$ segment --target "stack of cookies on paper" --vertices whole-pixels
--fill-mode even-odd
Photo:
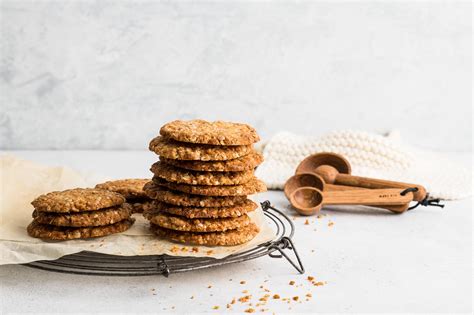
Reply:
[[[192,244],[215,246],[215,245],[230,246],[248,242],[256,236],[259,230],[247,214],[257,208],[257,204],[246,196],[267,190],[265,184],[254,176],[254,169],[263,161],[263,157],[253,149],[253,144],[260,140],[255,130],[248,125],[221,121],[211,122],[201,120],[181,121],[169,122],[161,128],[160,135],[150,142],[149,149],[160,156],[159,161],[152,165],[151,170],[154,174],[152,181],[146,184],[144,189],[148,196],[154,200],[151,207],[144,215],[150,221],[152,230],[159,236],[175,241]]]
[[[132,210],[130,205],[126,203],[124,197],[117,193],[105,190],[88,188],[85,189],[79,188],[69,190],[52,192],[38,197],[32,203],[35,209],[32,215],[34,219],[27,228],[27,232],[32,237],[51,240],[59,240],[82,239],[104,236],[122,232],[131,227],[134,221],[131,217]]]
[[[95,188],[109,190],[121,194],[132,207],[134,213],[143,213],[146,209],[150,207],[152,200],[147,196],[143,190],[144,185],[150,180],[148,179],[121,179],[117,180],[109,181],[96,185]]]

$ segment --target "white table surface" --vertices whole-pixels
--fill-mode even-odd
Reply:
[[[326,209],[322,218],[309,217],[309,225],[304,225],[306,217],[295,217],[296,232],[294,240],[307,272],[300,276],[285,260],[266,257],[238,264],[181,274],[174,274],[167,278],[160,276],[122,278],[73,275],[48,272],[21,266],[0,266],[1,284],[1,310],[6,313],[40,312],[44,313],[149,312],[242,312],[250,306],[238,302],[228,311],[225,305],[235,298],[251,293],[253,306],[258,313],[262,307],[274,313],[295,312],[458,312],[469,313],[472,309],[472,199],[447,202],[444,211],[437,208],[421,208],[398,216],[382,211],[342,208]],[[89,171],[113,178],[128,177],[150,177],[149,166],[157,158],[147,151],[17,151],[8,153],[49,165],[65,165],[80,171]],[[293,216],[282,193],[271,191],[260,195],[261,200],[270,199],[275,206]],[[254,306],[265,293],[261,285],[283,298],[299,296],[299,302],[270,299],[264,307]],[[322,286],[312,286],[307,279],[308,275],[327,283]],[[458,155],[456,158],[470,164],[471,154]],[[306,301],[304,296],[311,292],[312,298]],[[296,281],[294,286],[289,285],[289,281]]]

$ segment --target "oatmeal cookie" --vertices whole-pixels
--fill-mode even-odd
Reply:
[[[171,190],[165,187],[157,185],[157,184],[151,181],[145,185],[144,190],[150,198],[169,204],[178,206],[189,207],[224,207],[240,205],[247,199],[247,196],[228,196],[224,197],[212,196],[192,195],[178,191]]]
[[[120,205],[125,202],[125,198],[121,195],[117,193],[101,189],[83,188],[78,188],[62,191],[56,191],[45,194],[38,197],[31,203],[36,210],[44,212],[73,212],[92,211]]]
[[[109,181],[102,183],[96,185],[95,188],[99,189],[103,189],[115,192],[120,194],[124,196],[127,200],[132,199],[146,197],[146,195],[143,190],[143,186],[151,180],[148,179],[123,179],[117,180]]]
[[[190,161],[169,159],[165,157],[160,157],[160,161],[170,165],[184,169],[199,171],[224,172],[240,172],[249,170],[253,170],[259,165],[263,162],[263,157],[259,152],[253,151],[250,153],[242,157],[230,160],[222,161]]]
[[[181,207],[156,201],[155,200],[149,210],[152,213],[157,213],[162,212],[167,213],[173,215],[185,217],[190,219],[201,218],[224,218],[239,217],[249,212],[254,211],[258,207],[256,203],[248,199],[245,202],[239,205],[226,207]]]
[[[228,160],[238,158],[247,155],[253,150],[251,145],[233,146],[219,146],[195,144],[179,142],[165,138],[161,136],[155,137],[157,138],[152,139],[149,145],[149,149],[159,155],[169,159],[188,160],[198,160],[202,161],[221,160]]]
[[[233,246],[242,244],[250,241],[258,234],[259,228],[253,223],[250,224],[240,229],[234,230],[230,230],[223,232],[200,233],[190,232],[182,232],[166,229],[153,224],[151,224],[151,229],[157,236],[177,242],[199,245],[214,246]]]
[[[242,185],[215,186],[203,185],[191,185],[174,183],[166,181],[154,175],[153,179],[154,183],[160,186],[163,186],[169,189],[174,190],[180,191],[185,193],[197,195],[214,196],[244,196],[266,191],[266,187],[264,183],[255,177],[246,183]]]
[[[132,208],[129,204],[125,203],[122,205],[101,210],[81,212],[63,213],[41,212],[36,209],[33,213],[33,218],[39,223],[57,226],[80,227],[88,227],[109,225],[123,220],[129,218],[132,212]]]
[[[191,120],[187,121],[179,120],[175,120],[164,125],[160,130],[160,134],[166,138],[173,139],[177,141],[213,145],[229,145],[233,146],[238,145],[249,145],[259,141],[260,139],[255,129],[247,124],[219,121],[215,121],[211,122],[203,120]]]
[[[180,217],[161,212],[147,212],[143,214],[151,223],[164,228],[178,231],[201,232],[210,232],[223,231],[235,229],[239,229],[246,226],[251,223],[250,218],[245,214],[239,217],[233,218],[205,219],[191,219],[183,217]]]
[[[152,165],[150,170],[157,176],[167,181],[192,185],[209,185],[213,186],[222,185],[235,185],[244,184],[254,177],[252,170],[237,172],[209,172],[193,171],[182,169],[161,162],[157,162]]]
[[[51,240],[60,240],[83,239],[99,237],[105,236],[117,233],[123,232],[130,228],[134,222],[134,218],[129,218],[110,225],[94,227],[61,227],[39,223],[34,219],[27,228],[27,231],[30,236],[37,238]]]

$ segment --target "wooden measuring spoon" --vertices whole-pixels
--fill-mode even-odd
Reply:
[[[365,188],[337,185],[325,184],[324,180],[318,175],[314,173],[299,173],[289,178],[286,182],[284,188],[284,193],[288,200],[290,200],[291,193],[298,188],[303,187],[311,187],[316,188],[323,192],[324,195],[332,194],[335,191],[362,190],[366,190]],[[373,205],[380,208],[384,208],[395,213],[401,213],[406,211],[409,207],[409,201],[408,203],[397,205]]]
[[[322,191],[313,187],[301,187],[294,190],[290,196],[290,201],[293,207],[302,215],[312,215],[320,211],[323,205],[365,205],[369,206],[374,205],[394,205],[407,203],[413,200],[413,195],[411,192],[404,195],[399,194],[405,189],[382,189],[335,191],[325,196]]]
[[[304,173],[313,172],[323,177],[325,183],[332,184],[374,189],[393,188],[415,188],[419,189],[414,193],[414,200],[421,201],[425,199],[427,194],[425,188],[420,185],[399,182],[377,179],[349,175],[351,174],[351,167],[349,163],[345,158],[338,154],[325,152],[312,155],[304,159],[299,165],[296,170],[296,173]]]

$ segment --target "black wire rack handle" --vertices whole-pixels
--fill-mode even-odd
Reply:
[[[440,199],[431,199],[429,198],[429,194],[426,194],[426,197],[415,205],[408,208],[407,210],[412,210],[416,208],[421,205],[422,206],[434,206],[442,208],[444,208],[445,204],[440,204]],[[405,195],[410,192],[414,192],[418,191],[418,187],[409,187],[401,192],[400,195],[404,196]]]
[[[269,248],[269,254],[268,252],[269,257],[274,258],[285,258],[300,274],[304,274],[305,270],[300,257],[293,242],[290,237],[293,236],[293,234],[289,237],[287,236],[282,237],[278,242],[274,242]],[[266,201],[260,203],[263,210],[266,211],[270,209],[281,213],[281,210],[275,208],[271,205],[270,201],[266,200]],[[296,261],[291,258],[286,252],[286,250],[292,251],[296,260]],[[288,221],[292,228],[294,231],[294,226],[292,222]],[[272,250],[279,251],[276,253]]]
[[[305,270],[300,257],[291,239],[287,237],[283,237],[279,242],[274,244],[270,246],[270,249],[275,249],[280,253],[276,255],[273,251],[268,254],[271,258],[280,258],[284,257],[300,274],[304,274]],[[291,257],[287,255],[285,249],[290,250],[294,254],[296,261],[291,258]]]
[[[167,263],[166,262],[164,257],[162,256],[161,255],[160,260],[157,264],[157,267],[159,271],[163,276],[167,277],[169,276],[171,272]]]

